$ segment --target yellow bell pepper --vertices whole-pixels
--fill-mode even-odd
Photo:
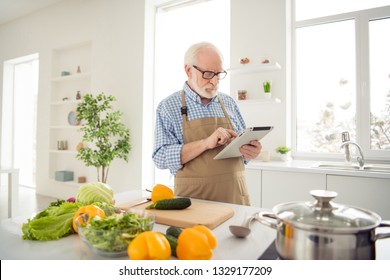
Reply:
[[[105,214],[104,210],[97,206],[93,205],[86,205],[88,206],[83,206],[79,208],[73,217],[72,224],[73,228],[76,233],[78,232],[76,221],[77,220],[79,224],[83,224],[84,225],[88,224],[91,218],[97,216],[104,218]],[[83,219],[78,217],[83,216]]]
[[[171,248],[168,240],[162,233],[150,231],[147,231],[140,234],[132,240],[128,247],[128,255],[130,259],[135,260],[166,260],[170,258],[171,254]]]
[[[213,252],[212,250],[217,247],[217,240],[213,232],[205,226],[201,225],[196,225],[191,228],[187,228],[183,230],[179,236],[178,240],[178,244],[176,250],[177,257],[182,260],[207,260],[212,258]]]
[[[151,196],[152,202],[156,202],[160,200],[169,199],[173,199],[174,197],[174,193],[172,189],[166,186],[161,184],[158,184],[153,187]]]

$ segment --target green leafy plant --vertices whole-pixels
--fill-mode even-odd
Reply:
[[[131,149],[130,138],[130,132],[121,122],[122,113],[118,111],[113,110],[111,103],[117,100],[114,96],[101,93],[96,96],[89,94],[84,95],[82,102],[78,104],[76,120],[80,121],[82,126],[81,130],[83,133],[82,141],[86,143],[79,151],[76,158],[82,160],[88,166],[93,166],[97,168],[97,181],[106,183],[110,165],[115,158],[119,158],[128,161],[128,155]]]
[[[264,81],[263,84],[263,88],[265,93],[269,93],[271,90],[271,82],[269,81]]]
[[[290,148],[286,146],[280,146],[276,148],[276,152],[277,152],[281,154],[286,154],[291,151],[291,148]]]

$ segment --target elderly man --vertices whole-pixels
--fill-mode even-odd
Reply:
[[[219,160],[213,159],[224,147],[231,138],[236,136],[244,130],[246,126],[236,103],[229,95],[218,92],[219,81],[224,78],[227,74],[223,67],[223,57],[221,53],[213,44],[205,42],[192,45],[187,51],[184,60],[184,69],[189,79],[184,83],[183,89],[165,98],[158,106],[157,112],[155,139],[155,147],[152,158],[159,169],[168,169],[175,176],[174,185],[175,195],[189,197],[246,205],[250,205],[245,179],[244,161],[257,157],[261,150],[261,142],[253,140],[250,144],[242,146],[240,150],[242,157],[238,157]]]

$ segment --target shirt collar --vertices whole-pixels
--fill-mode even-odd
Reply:
[[[204,105],[201,101],[201,99],[197,93],[191,89],[187,83],[188,82],[185,82],[183,88],[186,95],[192,100],[200,104]],[[213,102],[219,102],[219,99],[217,98],[218,94],[216,96],[211,99],[210,103],[206,104],[208,105],[212,103]]]

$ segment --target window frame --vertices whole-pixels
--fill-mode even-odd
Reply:
[[[352,19],[355,20],[356,58],[356,139],[351,139],[359,144],[362,148],[366,159],[373,161],[389,161],[390,155],[390,150],[371,150],[370,143],[370,113],[369,70],[370,66],[369,55],[369,22],[372,20],[390,18],[390,6],[369,9],[310,19],[299,21],[295,21],[295,0],[291,10],[292,25],[291,23],[292,45],[292,118],[291,122],[292,126],[292,135],[293,156],[297,159],[317,159],[342,160],[345,156],[340,148],[340,153],[317,153],[301,152],[297,151],[297,94],[296,67],[297,63],[296,58],[296,29],[315,25],[324,24]]]

